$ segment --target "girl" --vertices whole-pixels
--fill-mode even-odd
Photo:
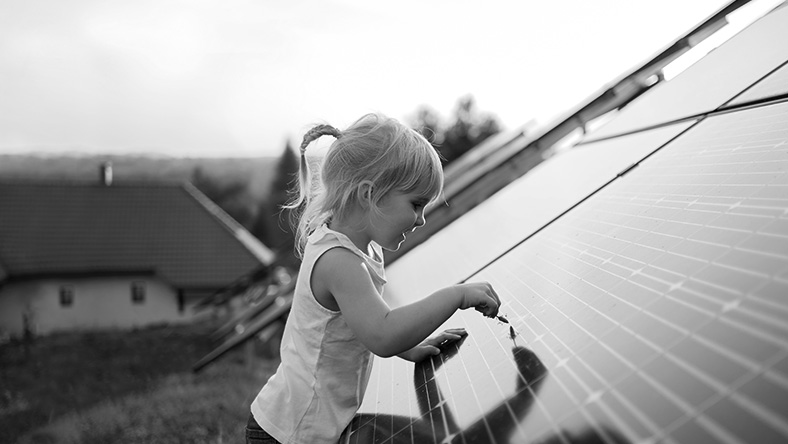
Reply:
[[[298,253],[302,259],[291,309],[281,343],[281,364],[253,401],[246,433],[248,443],[335,443],[352,419],[362,401],[370,373],[373,353],[383,357],[398,356],[415,362],[440,352],[437,346],[443,341],[459,339],[467,333],[462,329],[452,329],[425,340],[458,309],[474,308],[490,318],[496,316],[500,303],[498,295],[488,283],[469,283],[446,288],[412,304],[391,309],[382,297],[385,282],[382,249],[396,250],[409,232],[425,224],[424,208],[441,194],[443,183],[443,174],[438,154],[423,136],[393,119],[369,113],[342,132],[328,125],[319,125],[306,134],[302,143],[298,196],[287,208],[300,210],[297,234]],[[319,186],[313,186],[305,154],[306,146],[325,134],[336,138],[323,161]]]

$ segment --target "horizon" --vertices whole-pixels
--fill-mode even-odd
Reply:
[[[0,105],[0,154],[60,155],[64,153],[110,155],[121,154],[183,158],[228,158],[277,157],[288,143],[295,144],[312,124],[329,123],[342,129],[365,112],[378,111],[407,122],[421,106],[433,109],[446,122],[459,99],[471,95],[480,112],[495,114],[504,129],[512,129],[533,120],[542,126],[671,44],[677,38],[730,2],[719,0],[661,2],[660,8],[642,8],[639,3],[614,0],[589,3],[521,5],[498,0],[491,2],[401,2],[396,7],[349,0],[322,2],[303,0],[286,4],[260,4],[249,1],[183,3],[179,0],[148,0],[131,4],[81,0],[65,4],[52,0],[0,4],[0,55],[6,99]]]

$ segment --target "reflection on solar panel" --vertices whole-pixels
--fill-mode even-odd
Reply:
[[[788,13],[788,8],[782,7],[743,30],[674,79],[656,86],[623,110],[617,118],[593,133],[592,138],[603,138],[705,113],[719,107],[788,60],[788,40],[785,29]]]
[[[765,67],[752,83],[767,76],[757,100],[773,98],[755,106],[713,112],[749,86],[742,86],[706,109],[699,123],[688,122],[666,133],[646,131],[574,148],[602,152],[616,142],[642,149],[643,160],[622,175],[596,191],[606,180],[589,177],[587,193],[565,194],[566,201],[550,209],[559,215],[573,197],[582,201],[550,223],[547,214],[537,215],[539,222],[528,225],[528,213],[512,204],[535,190],[547,193],[540,181],[524,177],[393,264],[387,275],[396,305],[470,275],[470,280],[488,280],[498,289],[509,324],[483,318],[476,313],[459,312],[444,327],[464,326],[470,334],[460,343],[448,345],[440,356],[416,365],[397,359],[377,359],[363,406],[346,437],[350,443],[600,442],[751,443],[788,441],[788,141],[788,102],[776,88],[784,71]],[[440,264],[433,277],[409,279],[410,272],[427,262]],[[779,19],[783,30],[788,28],[787,7],[761,21]],[[689,71],[690,78],[703,78],[692,70],[711,66],[699,63]],[[509,213],[518,223],[499,228]],[[462,248],[482,252],[481,257],[467,257]],[[486,241],[475,245],[474,231]],[[563,168],[571,167],[573,157],[566,157]],[[480,228],[495,233],[481,235]]]

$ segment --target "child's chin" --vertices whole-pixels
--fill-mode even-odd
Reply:
[[[400,247],[404,241],[405,240],[401,240],[392,245],[386,246],[382,246],[383,249],[389,251],[397,251]]]
[[[396,251],[400,248],[400,244],[395,245],[397,246],[391,247],[383,247],[382,246],[383,250],[390,251]]]

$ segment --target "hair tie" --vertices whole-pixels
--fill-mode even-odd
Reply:
[[[304,155],[307,147],[311,142],[324,135],[330,135],[338,139],[341,137],[341,132],[333,126],[325,124],[321,124],[314,127],[305,134],[302,143],[300,147],[300,151],[302,155]]]

